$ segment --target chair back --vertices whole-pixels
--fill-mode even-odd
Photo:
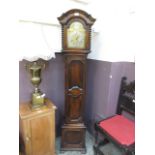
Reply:
[[[131,115],[135,115],[135,81],[133,81],[129,83],[127,83],[127,78],[125,77],[123,77],[121,81],[120,91],[118,100],[117,113],[118,114],[122,114],[123,111],[125,111],[131,114]]]

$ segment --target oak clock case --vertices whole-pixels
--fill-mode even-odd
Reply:
[[[76,150],[80,151],[84,154],[86,152],[85,141],[85,132],[86,128],[84,124],[83,117],[84,107],[85,103],[86,87],[86,59],[87,55],[90,51],[91,29],[91,27],[95,21],[93,17],[84,11],[78,9],[74,9],[68,11],[60,16],[58,19],[62,27],[62,53],[64,58],[65,66],[65,106],[64,123],[62,127],[61,150],[61,151]]]

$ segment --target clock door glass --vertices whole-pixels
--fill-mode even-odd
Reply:
[[[85,48],[85,43],[86,31],[81,23],[76,21],[77,22],[73,22],[67,30],[67,44],[68,48]]]

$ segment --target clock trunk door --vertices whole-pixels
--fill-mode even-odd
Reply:
[[[66,96],[66,110],[65,108],[66,114],[66,122],[69,123],[79,123],[83,121],[82,118],[83,107],[85,92],[84,93],[85,87],[85,67],[86,67],[85,63],[86,62],[82,60],[85,59],[85,56],[68,56],[66,60],[67,60],[66,67],[67,68],[66,75]]]

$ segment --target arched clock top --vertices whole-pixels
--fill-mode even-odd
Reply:
[[[69,24],[67,23],[72,19],[80,19],[85,22],[86,25],[90,25],[90,26],[94,24],[92,23],[94,23],[96,19],[91,16],[91,15],[84,11],[79,9],[74,9],[70,10],[65,13],[64,13],[59,17],[58,18],[59,22],[63,25]]]
[[[91,30],[91,27],[95,21],[95,20],[91,15],[86,12],[82,10],[77,9],[73,9],[68,11],[67,12],[62,14],[58,19],[62,27],[62,50],[63,52],[78,53],[89,53],[90,51]]]

